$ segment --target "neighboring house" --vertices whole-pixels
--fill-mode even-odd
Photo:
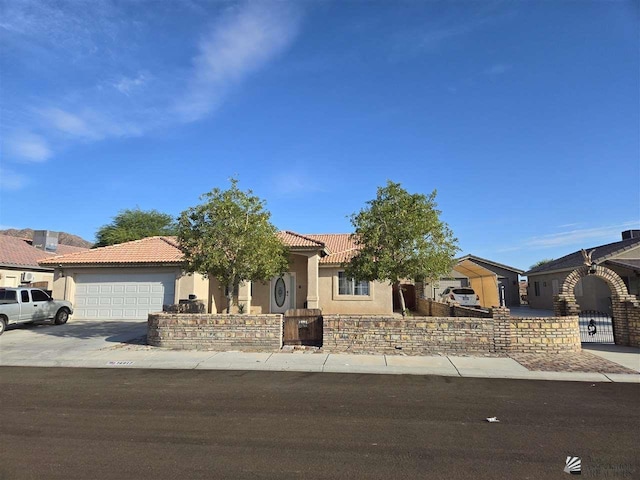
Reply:
[[[630,294],[638,296],[640,292],[640,230],[629,230],[622,233],[622,241],[585,249],[590,253],[593,249],[592,261],[616,272],[623,280]],[[528,300],[531,308],[540,309],[553,309],[553,297],[558,294],[566,277],[574,270],[585,264],[581,251],[577,251],[561,258],[551,261],[532,269],[524,274],[528,277]],[[576,286],[574,292],[581,310],[595,310],[611,314],[611,292],[607,284],[600,278],[593,276],[588,276],[581,279]]]
[[[149,312],[161,311],[164,304],[174,304],[193,295],[206,302],[208,312],[222,312],[226,309],[225,288],[215,278],[207,279],[198,274],[186,274],[183,269],[183,256],[175,237],[150,237],[144,239],[43,260],[41,266],[55,267],[54,295],[72,301],[75,309],[74,318],[91,319],[123,318],[144,319]],[[348,234],[304,235],[282,230],[278,235],[290,252],[288,272],[267,282],[247,282],[240,285],[235,297],[246,313],[283,313],[290,308],[320,308],[325,313],[345,313],[392,314],[392,290],[389,284],[378,282],[357,282],[345,277],[340,264],[349,259],[356,249]]]
[[[48,290],[53,289],[54,271],[53,266],[42,266],[37,262],[61,254],[66,254],[88,250],[84,248],[57,244],[57,236],[54,232],[36,231],[34,239],[48,238],[49,242],[37,242],[27,239],[4,235],[0,235],[0,287],[17,287],[21,285],[33,285]]]
[[[484,307],[490,307],[504,305],[508,307],[520,305],[519,280],[519,275],[523,274],[523,270],[508,266],[497,262],[472,255],[466,255],[456,260],[456,264],[450,274],[441,278],[437,281],[425,283],[424,294],[426,298],[438,299],[443,291],[449,287],[472,287],[480,298],[480,304]]]

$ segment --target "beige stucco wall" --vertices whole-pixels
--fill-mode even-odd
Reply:
[[[225,295],[225,288],[217,279],[213,277],[209,279],[208,285],[209,283],[210,303],[208,309],[209,313],[222,313],[226,311],[227,301]]]
[[[196,295],[197,298],[205,302],[208,296],[209,286],[208,279],[198,273],[191,274],[187,273],[184,273],[179,280],[179,299],[188,299],[190,294]]]
[[[385,314],[392,313],[392,289],[390,285],[379,282],[372,282],[370,286],[370,296],[346,296],[338,295],[338,272],[343,269],[336,267],[320,267],[318,287],[319,293],[319,308],[326,314]],[[270,305],[270,283],[254,283],[251,304],[251,313],[269,313]],[[296,308],[303,308],[307,297],[306,264],[306,257],[301,257],[304,267],[304,271],[294,263],[291,271],[296,274],[296,295],[295,300]]]
[[[389,314],[393,312],[392,289],[389,284],[378,282],[371,283],[369,296],[346,296],[338,295],[338,272],[343,269],[336,267],[319,266],[318,286],[319,306],[323,313],[334,314]],[[289,272],[295,275],[295,308],[304,308],[308,293],[308,284],[307,269],[309,262],[309,256],[314,254],[299,253],[290,255]],[[270,282],[254,282],[252,288],[250,313],[255,314],[270,313],[271,287]],[[222,312],[226,304],[223,295],[224,289],[218,288],[215,281],[212,288],[212,294],[215,303],[218,307],[214,312]]]
[[[53,272],[42,272],[27,270],[0,269],[0,287],[18,287],[21,283],[22,274],[28,272],[32,273],[34,278],[32,282],[48,282],[46,289],[51,289],[53,284],[54,276]]]
[[[557,286],[558,284],[560,289],[565,279],[570,272],[560,272],[543,275],[533,275],[528,278],[528,285],[527,296],[530,308],[535,309],[542,309],[553,310],[553,280],[557,280]],[[539,288],[540,296],[535,296],[535,282],[539,282]]]
[[[639,246],[632,248],[610,258],[608,259],[639,259],[640,257],[640,246]],[[597,250],[596,253],[597,255]]]
[[[393,312],[392,288],[390,284],[379,282],[370,282],[370,296],[350,296],[338,295],[338,272],[344,269],[336,266],[321,266],[319,269],[319,303],[323,314],[389,314]]]
[[[307,298],[307,285],[308,281],[307,276],[307,256],[297,255],[290,255],[290,260],[289,264],[290,272],[295,274],[296,291],[295,292],[295,308],[304,308],[304,304]]]
[[[308,255],[302,253],[298,254],[291,254],[289,258],[289,264],[288,273],[295,275],[295,291],[294,295],[295,303],[295,308],[303,308],[307,298],[308,289],[307,291],[308,282],[307,273]],[[269,281],[265,282],[253,282],[252,288],[251,305],[251,313],[255,314],[270,313],[271,285]]]
[[[269,313],[270,303],[270,282],[254,282],[252,285],[251,313],[256,314]]]

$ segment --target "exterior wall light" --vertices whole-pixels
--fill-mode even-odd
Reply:
[[[590,274],[594,274],[596,273],[596,269],[597,265],[595,261],[593,262],[592,262],[588,272]]]

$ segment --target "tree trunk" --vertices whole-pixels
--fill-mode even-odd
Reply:
[[[397,285],[398,289],[400,302],[401,306],[401,311],[403,318],[406,314],[406,305],[404,297],[404,293],[401,285],[398,283]]]
[[[227,299],[227,303],[226,314],[230,314],[231,307],[233,303],[233,298],[234,286],[233,282],[230,282],[227,286],[227,293],[226,297]]]

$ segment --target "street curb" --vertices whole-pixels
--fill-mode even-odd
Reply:
[[[143,358],[136,360],[110,360],[94,358],[83,360],[34,360],[0,362],[0,367],[82,368],[107,369],[153,369],[255,371],[322,373],[435,376],[471,378],[527,380],[562,381],[601,383],[629,383],[640,384],[640,374],[608,374],[581,372],[546,372],[542,371],[514,372],[483,371],[479,369],[473,371],[457,372],[453,369],[416,367],[347,365],[297,365],[289,363],[268,364],[263,362],[249,363],[240,361],[234,362],[225,361],[217,364],[213,362],[207,365],[206,361],[171,361],[163,362],[156,359],[149,361]]]

